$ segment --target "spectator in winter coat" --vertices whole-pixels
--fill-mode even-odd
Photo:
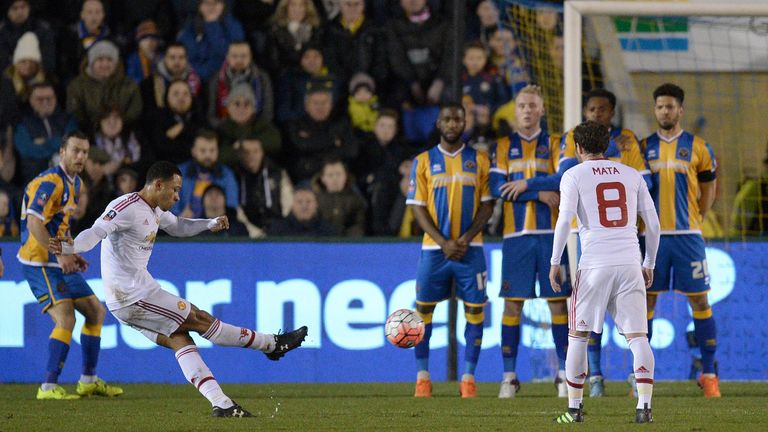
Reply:
[[[31,112],[23,117],[14,130],[14,144],[20,156],[20,166],[22,183],[25,184],[50,166],[52,157],[58,154],[63,138],[66,134],[77,130],[77,125],[73,118],[58,108],[56,94],[52,85],[48,83],[33,85],[30,98]]]
[[[113,36],[106,22],[106,14],[103,2],[99,0],[83,0],[79,21],[63,31],[60,41],[58,60],[58,74],[63,83],[67,83],[79,74],[82,62],[87,51],[94,45],[102,40],[111,39]]]
[[[488,57],[485,47],[479,42],[473,42],[465,45],[463,58],[464,72],[462,77],[463,83],[463,94],[471,97],[476,106],[485,106],[491,114],[501,105],[509,101],[509,97],[501,77],[492,71],[486,69]]]
[[[300,68],[294,68],[281,75],[279,82],[277,105],[277,121],[281,124],[298,119],[304,112],[304,106],[307,89],[322,87],[332,92],[334,105],[339,99],[339,82],[324,64],[323,55],[320,47],[313,45],[305,45],[301,55]]]
[[[19,121],[21,115],[29,109],[29,97],[33,86],[45,82],[53,83],[53,77],[44,70],[41,61],[41,55],[37,37],[33,32],[29,32],[20,38],[14,53],[13,64],[4,70],[0,82],[0,124],[14,124]]]
[[[317,199],[314,192],[308,188],[301,188],[295,190],[290,214],[286,217],[275,221],[271,226],[268,231],[269,236],[317,237],[338,235],[338,233],[334,226],[327,221],[319,214]]]
[[[195,104],[189,82],[182,80],[176,80],[169,84],[166,92],[164,106],[155,115],[153,120],[146,125],[151,142],[152,152],[157,160],[166,160],[178,164],[189,159],[193,141],[199,129],[205,127],[205,118]]]
[[[41,57],[39,61],[44,69],[50,72],[54,72],[56,68],[56,48],[53,30],[48,22],[31,16],[30,0],[12,0],[7,3],[5,19],[0,24],[0,70],[4,70],[11,64],[14,52],[21,37],[28,32],[32,32],[40,42],[41,52]]]
[[[321,21],[316,8],[311,0],[280,0],[273,18],[273,24],[269,38],[268,46],[271,47],[270,67],[276,72],[298,67],[301,54],[304,47],[309,44],[317,44],[321,41],[320,28]]]
[[[244,40],[244,34],[241,23],[226,11],[226,6],[224,0],[200,0],[197,15],[183,27],[177,39],[186,46],[190,63],[204,81],[216,73],[225,59],[227,48],[231,42]]]
[[[187,51],[185,46],[179,42],[171,42],[167,47],[162,60],[153,74],[142,82],[140,86],[145,113],[151,118],[157,110],[165,106],[165,97],[168,87],[172,81],[179,80],[186,81],[189,85],[192,97],[196,98],[200,97],[202,85],[201,78],[188,62]]]
[[[254,107],[256,115],[268,121],[272,121],[274,114],[274,106],[271,81],[267,73],[259,69],[253,61],[250,47],[247,42],[238,41],[230,44],[227,52],[226,59],[221,66],[216,76],[210,79],[208,94],[208,120],[211,126],[218,127],[227,116],[226,101],[231,90],[236,86],[243,83],[251,86],[255,103]]]
[[[137,46],[136,51],[128,56],[126,67],[126,75],[139,84],[154,73],[160,60],[160,46],[162,42],[156,25],[154,21],[148,20],[140,23],[137,27],[135,33],[135,39]]]
[[[108,108],[117,107],[123,114],[124,122],[128,125],[132,125],[138,120],[142,110],[142,99],[137,84],[125,76],[120,65],[118,48],[111,42],[105,40],[96,43],[88,51],[88,61],[78,77],[70,83],[67,89],[67,111],[75,116],[79,124],[88,130],[93,131],[102,113]]]
[[[365,235],[366,203],[363,197],[353,189],[351,178],[344,163],[339,159],[333,158],[325,161],[321,171],[312,182],[317,197],[319,211],[322,217],[329,221],[342,236],[357,237]]]
[[[361,72],[354,75],[349,84],[348,111],[349,117],[353,128],[362,132],[372,132],[379,113],[379,99],[376,93],[376,89],[375,84],[372,78],[366,74]]]

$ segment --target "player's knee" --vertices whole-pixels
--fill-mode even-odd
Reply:
[[[695,311],[702,311],[706,310],[710,308],[707,295],[700,295],[698,296],[690,296],[688,297],[691,308]]]
[[[557,300],[555,301],[549,301],[548,304],[550,311],[552,315],[567,315],[567,306],[565,300]]]
[[[420,314],[427,315],[431,315],[435,309],[436,305],[432,304],[427,304],[417,303],[416,308],[417,312]]]
[[[55,326],[60,328],[65,329],[71,332],[74,328],[75,322],[75,318],[74,314],[65,314],[54,317]]]
[[[504,303],[504,313],[503,311],[504,316],[509,316],[513,317],[520,316],[523,306],[523,302],[510,300],[506,299]]]
[[[86,320],[92,323],[101,325],[105,318],[106,314],[106,310],[104,306],[97,300],[93,302],[93,305],[91,309],[88,316],[86,316]]]

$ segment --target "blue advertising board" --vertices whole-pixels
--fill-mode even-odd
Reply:
[[[396,348],[386,342],[382,329],[388,313],[400,308],[414,308],[415,274],[421,246],[414,243],[162,243],[156,244],[148,269],[166,290],[182,296],[226,322],[270,333],[307,324],[310,330],[303,348],[274,363],[256,351],[212,346],[208,341],[196,337],[203,357],[221,382],[368,382],[413,381],[416,375],[413,351]],[[709,295],[717,321],[719,370],[723,380],[768,380],[768,327],[763,319],[768,313],[768,243],[752,243],[710,244],[707,250],[712,289]],[[43,379],[51,320],[42,315],[14,257],[17,243],[1,243],[6,271],[0,285],[0,382],[36,382]],[[108,380],[126,382],[185,382],[172,353],[151,343],[135,330],[118,324],[110,314],[103,329],[99,374]],[[656,356],[656,378],[679,380],[688,378],[692,355],[699,351],[689,349],[684,336],[693,324],[686,298],[670,292],[659,297],[652,343]],[[539,300],[526,302],[517,372],[522,380],[551,380],[556,365],[547,304]],[[487,320],[477,377],[480,381],[497,381],[501,378],[500,325],[504,302],[496,297],[500,287],[501,251],[499,243],[486,245],[489,274]],[[631,366],[631,353],[609,320],[604,331],[604,372],[609,379],[624,379]],[[436,380],[446,374],[447,308],[444,303],[435,311],[430,368]],[[82,317],[78,319],[68,360],[61,380],[74,382],[80,375],[81,356],[78,343]],[[84,277],[102,299],[98,248],[84,256],[91,264]],[[462,355],[464,318],[459,314],[459,359]]]

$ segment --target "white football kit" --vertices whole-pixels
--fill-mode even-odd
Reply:
[[[156,340],[156,333],[170,335],[179,327],[189,314],[191,305],[188,301],[165,291],[146,269],[159,228],[175,236],[191,236],[210,228],[216,219],[181,219],[167,211],[152,207],[137,193],[130,193],[113,200],[91,228],[80,233],[74,241],[73,253],[88,251],[102,240],[101,257],[101,272],[107,307],[118,320],[139,330],[152,340]]]
[[[575,214],[578,220],[582,254],[578,266],[577,276],[573,289],[569,314],[569,328],[579,331],[602,333],[605,310],[610,313],[621,333],[647,333],[646,290],[641,268],[641,257],[637,235],[637,214],[641,215],[646,225],[646,256],[642,266],[653,270],[659,241],[659,220],[653,202],[644,179],[636,170],[620,163],[602,159],[585,161],[566,171],[561,180],[559,216],[557,222],[551,263],[559,263],[570,229],[570,222]]]

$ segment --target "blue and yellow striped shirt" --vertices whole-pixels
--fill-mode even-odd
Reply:
[[[528,179],[528,190],[515,201],[504,201],[504,225],[503,234],[505,238],[528,234],[552,233],[557,219],[557,210],[553,210],[537,199],[537,192],[546,190],[559,191],[558,161],[560,152],[560,135],[549,136],[546,132],[542,131],[534,136],[526,138],[517,133],[499,140],[494,151],[495,156],[491,173],[491,191],[496,198],[500,196],[500,186],[509,181]]]
[[[604,154],[605,158],[615,162],[621,163],[637,170],[646,180],[650,189],[650,172],[639,144],[633,132],[628,129],[611,127],[610,132],[610,139],[608,148]],[[560,158],[561,172],[578,163],[573,134],[573,128],[563,136],[561,144],[561,154]],[[629,148],[622,152],[615,140],[620,136],[629,137],[630,143]]]
[[[21,245],[17,257],[21,263],[36,266],[48,266],[59,267],[54,255],[48,252],[48,245],[41,245],[29,231],[27,224],[28,217],[37,217],[43,221],[48,232],[52,236],[68,236],[70,227],[70,217],[77,207],[81,186],[80,176],[69,177],[61,166],[56,166],[45,171],[32,180],[26,187],[21,210]]]
[[[699,182],[710,182],[716,179],[716,159],[710,146],[703,139],[683,130],[679,135],[668,141],[655,133],[644,140],[642,144],[652,175],[653,187],[651,191],[659,216],[662,234],[701,234],[702,220],[698,203],[699,189]]]
[[[456,240],[469,229],[481,202],[492,200],[488,182],[490,162],[486,154],[475,150],[465,145],[454,153],[448,153],[438,145],[420,154],[414,159],[406,204],[425,206],[432,220],[445,238]],[[438,244],[425,232],[422,245],[422,249],[439,249]],[[482,246],[482,231],[470,242],[472,246]]]

